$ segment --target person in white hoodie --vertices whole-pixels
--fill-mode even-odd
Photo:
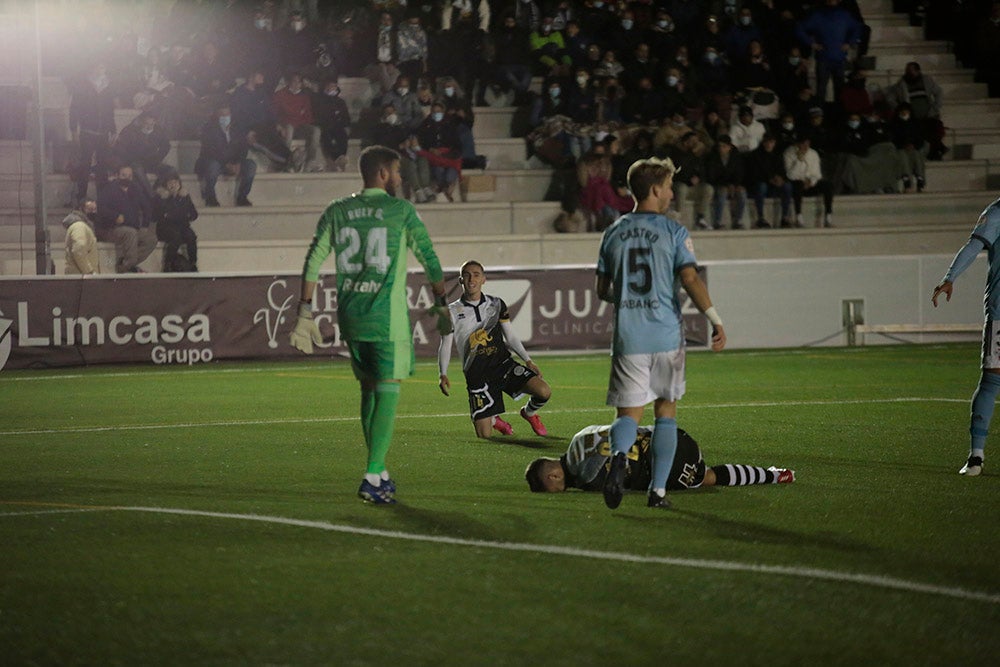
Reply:
[[[86,199],[83,203],[82,210],[74,210],[64,218],[63,224],[66,229],[65,241],[66,245],[65,254],[65,275],[91,275],[99,273],[99,267],[97,241],[94,229],[94,222],[96,218],[97,208],[96,200]]]
[[[795,143],[786,149],[783,155],[787,179],[792,183],[796,227],[803,227],[802,208],[803,195],[823,195],[824,211],[823,227],[832,227],[832,211],[833,191],[830,181],[823,179],[819,154],[810,145],[810,136],[806,133],[799,136]]]

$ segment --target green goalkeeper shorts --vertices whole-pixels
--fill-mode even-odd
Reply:
[[[348,341],[347,345],[350,352],[354,375],[359,380],[367,379],[382,380],[401,380],[413,376],[415,364],[414,348],[410,339],[401,341]]]

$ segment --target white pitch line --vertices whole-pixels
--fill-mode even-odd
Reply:
[[[910,581],[888,576],[843,572],[815,568],[769,565],[726,561],[656,556],[584,549],[566,546],[480,540],[348,526],[322,521],[297,519],[277,516],[220,512],[158,507],[118,507],[96,508],[105,510],[190,516],[257,522],[316,529],[338,533],[495,550],[535,553],[618,562],[651,564],[719,571],[740,572],[824,580],[900,591],[934,595],[1000,605],[1000,595]]]
[[[40,429],[10,430],[0,431],[0,436],[31,435],[161,430],[218,427],[321,423],[353,422],[358,420],[357,416],[331,417],[242,420],[227,420],[193,423],[142,424]],[[957,403],[968,403],[968,398],[912,397],[900,397],[885,399],[876,399],[796,401],[780,401],[741,403],[727,403],[692,405],[684,405],[683,410],[702,410],[740,408],[761,408],[795,406],[826,406],[883,403],[881,404],[932,402]],[[468,412],[448,413],[397,415],[397,419],[431,419],[468,417]],[[590,408],[546,409],[546,414],[592,413],[604,409],[603,405]]]

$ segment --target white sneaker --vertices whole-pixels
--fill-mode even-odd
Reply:
[[[982,457],[976,456],[970,456],[964,466],[959,471],[959,475],[970,476],[977,476],[981,474],[983,466],[983,461]]]

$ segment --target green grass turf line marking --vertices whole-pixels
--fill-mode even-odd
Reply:
[[[357,422],[357,416],[341,417],[287,418],[248,420],[228,420],[199,422],[101,426],[43,429],[13,430],[0,431],[0,436],[107,432],[112,431],[133,431],[194,428],[262,425]],[[968,403],[968,398],[922,397],[899,397],[884,399],[791,401],[699,404],[683,405],[683,410],[730,409],[795,406],[818,406],[933,402],[956,403]],[[433,419],[467,417],[467,412],[397,415],[397,419]],[[596,405],[588,408],[545,409],[544,414],[590,413],[611,408]]]
[[[857,584],[864,586],[948,597],[1000,605],[1000,595],[921,583],[885,576],[798,567],[645,555],[583,549],[565,546],[479,540],[393,531],[334,524],[328,522],[267,515],[231,513],[173,508],[131,506],[108,507],[93,507],[91,511],[117,511],[188,516],[257,522],[315,529],[348,534],[487,549],[535,553],[618,562],[665,565],[690,568],[803,578]],[[63,511],[80,511],[80,506]]]

